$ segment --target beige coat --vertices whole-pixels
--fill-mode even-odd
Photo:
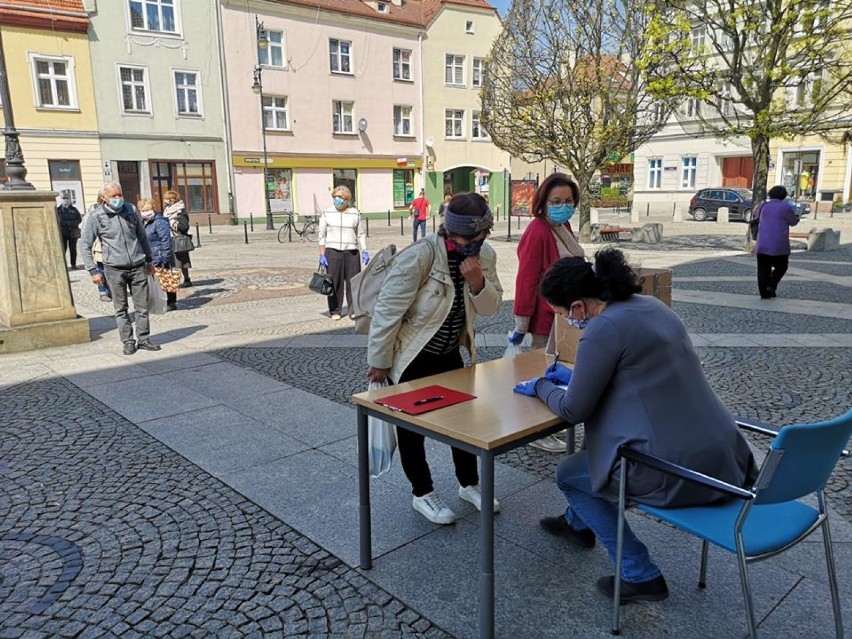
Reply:
[[[390,370],[389,379],[396,382],[412,361],[436,333],[450,313],[454,296],[454,286],[450,275],[444,239],[436,234],[432,234],[399,254],[395,259],[379,294],[375,307],[369,334],[367,359],[370,366]],[[496,313],[502,300],[502,289],[496,271],[496,253],[486,242],[482,247],[479,258],[485,278],[485,288],[474,296],[465,281],[466,330],[461,334],[460,343],[470,351],[472,363],[477,361],[474,337],[475,315],[492,315]]]

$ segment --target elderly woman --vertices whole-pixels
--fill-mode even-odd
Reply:
[[[525,230],[517,249],[519,264],[516,279],[516,291],[513,311],[515,328],[508,338],[511,344],[520,344],[527,332],[532,333],[532,349],[545,348],[553,324],[554,312],[539,293],[539,286],[546,272],[557,259],[570,256],[583,257],[585,252],[574,236],[570,222],[580,201],[579,186],[564,173],[553,173],[544,180],[533,197],[532,208],[534,218]],[[564,453],[567,445],[556,435],[549,435],[529,445],[548,452]]]
[[[788,193],[784,186],[776,185],[769,190],[768,195],[770,199],[755,211],[754,219],[759,223],[754,251],[757,259],[757,280],[760,297],[764,299],[775,298],[778,285],[788,269],[789,258],[791,251],[789,236],[790,227],[798,224],[799,218],[786,201]]]
[[[656,298],[637,294],[636,276],[619,250],[606,248],[595,255],[594,266],[581,258],[565,258],[554,263],[542,282],[541,292],[552,308],[576,328],[584,328],[573,372],[561,365],[543,377],[519,384],[514,391],[537,398],[571,425],[584,421],[587,449],[560,462],[555,476],[568,504],[563,515],[541,519],[542,528],[581,548],[591,548],[599,538],[614,562],[616,544],[618,479],[617,448],[623,444],[739,486],[757,476],[753,457],[734,420],[708,384],[685,327],[674,312]],[[661,507],[701,506],[725,499],[721,494],[649,468],[635,465],[628,468],[628,496],[631,500]],[[642,600],[655,601],[668,597],[667,583],[646,549],[627,525],[624,530],[622,602]],[[598,589],[613,597],[614,576],[598,580]],[[567,391],[556,385],[568,383]]]
[[[171,269],[174,259],[171,237],[171,229],[164,216],[154,210],[154,200],[143,198],[137,202],[137,207],[142,220],[151,250],[153,263],[156,269]],[[167,290],[167,311],[176,311],[177,292]]]
[[[190,220],[184,203],[177,192],[169,189],[163,196],[164,209],[163,214],[170,226],[173,238],[189,236]],[[188,270],[192,267],[189,251],[174,251],[174,266],[182,272],[183,280],[179,288],[187,288],[193,286]]]
[[[395,258],[377,299],[368,340],[368,377],[370,381],[400,383],[464,367],[460,349],[464,345],[475,364],[474,322],[477,315],[492,315],[498,310],[502,297],[502,289],[496,271],[496,253],[485,241],[493,223],[491,213],[483,197],[474,193],[462,193],[453,197],[445,211],[444,221],[437,233],[427,236],[399,253]],[[457,516],[434,490],[430,469],[426,459],[423,435],[397,428],[398,448],[403,469],[412,486],[413,508],[435,524],[451,524]],[[452,456],[459,485],[458,496],[481,510],[481,500],[476,456],[453,447]],[[496,499],[493,505],[495,513],[500,509]]]
[[[370,261],[366,246],[366,231],[357,208],[350,206],[351,193],[347,187],[341,185],[332,190],[333,206],[324,210],[320,216],[318,240],[319,250],[319,265],[327,268],[333,283],[333,293],[328,298],[329,313],[333,320],[341,320],[344,288],[350,318],[352,318],[352,303],[351,278],[361,270],[361,263],[366,264]],[[360,261],[358,251],[360,247]]]

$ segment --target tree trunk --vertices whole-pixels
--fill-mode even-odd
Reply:
[[[758,134],[752,140],[753,162],[754,166],[753,189],[753,208],[766,199],[770,152],[769,147],[770,141],[768,137],[762,134]]]
[[[591,192],[589,188],[590,177],[585,179],[575,173],[580,191],[579,222],[579,229],[580,241],[586,243],[590,242],[591,236],[591,224],[590,220],[591,198]]]

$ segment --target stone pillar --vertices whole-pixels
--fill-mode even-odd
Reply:
[[[725,224],[729,222],[729,207],[719,207],[717,215],[717,222],[720,223],[725,223]]]
[[[90,340],[88,320],[78,317],[72,298],[55,210],[55,193],[47,191],[0,191],[0,354],[86,342]]]

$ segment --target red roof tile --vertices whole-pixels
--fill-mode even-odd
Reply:
[[[422,27],[426,28],[444,5],[460,5],[496,11],[486,0],[404,0],[401,6],[395,5],[389,0],[381,0],[387,5],[388,13],[380,13],[367,4],[362,0],[276,0],[278,3],[306,7],[374,19],[386,22]]]
[[[86,32],[89,24],[89,20],[81,0],[3,0],[3,6],[0,10],[0,24],[82,32]]]

